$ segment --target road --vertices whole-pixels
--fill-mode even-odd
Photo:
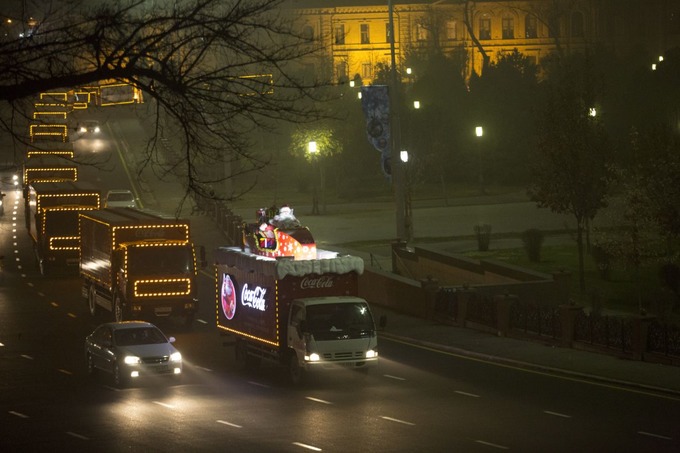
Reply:
[[[230,338],[220,336],[214,326],[214,274],[207,268],[199,278],[200,312],[192,328],[185,328],[181,320],[161,319],[157,323],[167,335],[175,336],[185,359],[185,375],[180,382],[167,379],[146,381],[126,389],[114,389],[108,376],[87,377],[83,354],[84,336],[107,317],[91,318],[81,295],[78,276],[41,277],[34,267],[30,240],[23,227],[23,202],[20,192],[10,192],[6,198],[8,209],[0,219],[0,255],[4,256],[0,290],[0,451],[68,450],[73,451],[228,451],[273,452],[330,451],[411,452],[491,451],[612,452],[680,451],[677,422],[680,418],[680,401],[671,397],[508,367],[380,338],[381,363],[369,376],[349,373],[316,376],[305,387],[289,387],[278,368],[268,367],[249,373],[235,372]],[[125,180],[125,167],[120,162],[112,168],[113,181]],[[124,147],[122,138],[112,133],[111,154]],[[115,123],[110,130],[126,130]]]

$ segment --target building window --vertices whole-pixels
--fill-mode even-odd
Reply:
[[[584,18],[582,13],[577,11],[572,13],[571,18],[571,36],[574,38],[582,38],[585,36],[584,27]]]
[[[349,78],[348,75],[348,64],[345,62],[341,62],[337,63],[336,68],[337,79],[339,83],[343,83],[347,82]]]
[[[362,79],[371,79],[372,77],[372,67],[371,63],[362,63],[361,69],[362,71],[361,75]]]
[[[479,39],[482,40],[490,40],[491,38],[491,22],[490,18],[481,18],[479,22]]]
[[[537,20],[536,16],[532,15],[527,15],[525,19],[525,37],[530,39],[537,38]]]
[[[502,17],[502,39],[514,39],[514,19],[511,17]]]
[[[450,20],[446,22],[446,40],[455,40],[457,39],[456,26],[456,21]]]
[[[302,32],[302,36],[305,40],[309,40],[310,41],[314,39],[314,31],[312,27],[308,25],[307,25],[303,27]]]
[[[416,37],[417,41],[426,41],[427,39],[427,28],[420,23],[416,24]]]
[[[361,44],[370,44],[370,31],[369,24],[361,24],[360,28],[361,34]]]
[[[344,45],[345,43],[345,28],[344,24],[339,24],[335,26],[335,44],[338,45]]]

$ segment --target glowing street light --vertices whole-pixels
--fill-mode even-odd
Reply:
[[[420,101],[416,100],[413,103],[414,109],[420,109]]]
[[[400,153],[400,158],[402,162],[407,163],[409,159],[409,154],[407,150],[401,150]]]
[[[308,152],[312,154],[314,154],[318,152],[317,143],[314,141],[310,141],[308,144]]]
[[[481,126],[477,126],[475,129],[475,133],[477,137],[482,137],[483,135],[483,127]]]
[[[483,163],[482,148],[481,137],[483,137],[484,132],[482,126],[475,126],[475,135],[481,140],[478,140],[478,166],[479,176],[478,174],[479,179],[480,193],[485,194],[484,182],[483,171]]]

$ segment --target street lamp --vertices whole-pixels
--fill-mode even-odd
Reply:
[[[484,182],[483,171],[483,161],[481,141],[484,133],[482,126],[475,126],[475,134],[479,140],[477,141],[478,145],[478,159],[479,185],[481,194],[485,194]]]
[[[420,105],[420,101],[416,100],[413,103],[414,109],[420,109],[421,103]]]
[[[319,166],[318,160],[319,162],[318,155],[318,147],[316,141],[309,141],[308,144],[307,149],[310,155],[310,160],[314,162],[315,160]],[[317,186],[316,178],[313,178],[313,197],[312,214],[319,214]]]

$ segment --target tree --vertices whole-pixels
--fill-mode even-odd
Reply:
[[[220,195],[213,193],[213,183],[262,170],[269,158],[249,149],[254,132],[273,130],[279,121],[302,122],[322,115],[313,102],[301,102],[306,99],[321,100],[325,95],[314,78],[309,78],[297,63],[302,58],[315,55],[319,48],[318,41],[305,34],[297,33],[293,17],[287,14],[283,0],[189,0],[169,2],[148,2],[144,0],[125,0],[113,2],[66,0],[59,2],[27,0],[19,18],[25,26],[22,36],[11,36],[0,42],[0,100],[12,106],[11,113],[2,117],[2,126],[19,140],[26,139],[15,133],[19,121],[31,115],[32,101],[37,93],[92,84],[105,80],[124,80],[134,84],[144,92],[153,118],[153,137],[144,153],[144,164],[158,166],[163,174],[178,173],[186,189],[185,195],[231,199],[253,185]],[[176,157],[167,162],[158,158],[159,138],[174,134],[183,149]],[[229,168],[223,175],[206,172],[204,168],[216,165]],[[29,23],[25,18],[29,15],[36,19]]]
[[[538,140],[537,151],[531,171],[532,177],[528,192],[531,198],[542,207],[547,207],[558,213],[570,213],[575,217],[577,229],[577,242],[579,265],[579,284],[581,292],[585,292],[584,257],[584,231],[600,209],[606,205],[605,198],[607,194],[610,156],[608,141],[604,130],[597,118],[589,116],[589,109],[593,104],[594,87],[590,85],[593,79],[587,57],[576,56],[569,59],[558,59],[548,71],[548,77],[543,86],[545,97],[538,127]]]
[[[293,132],[289,151],[294,157],[302,158],[312,165],[318,167],[319,173],[319,186],[321,190],[321,200],[324,214],[326,211],[325,187],[324,174],[324,165],[328,159],[339,154],[344,150],[342,144],[335,136],[334,131],[330,128],[322,126],[317,127],[299,128]],[[317,185],[315,181],[314,186],[312,214],[319,214],[319,197],[317,193]]]

